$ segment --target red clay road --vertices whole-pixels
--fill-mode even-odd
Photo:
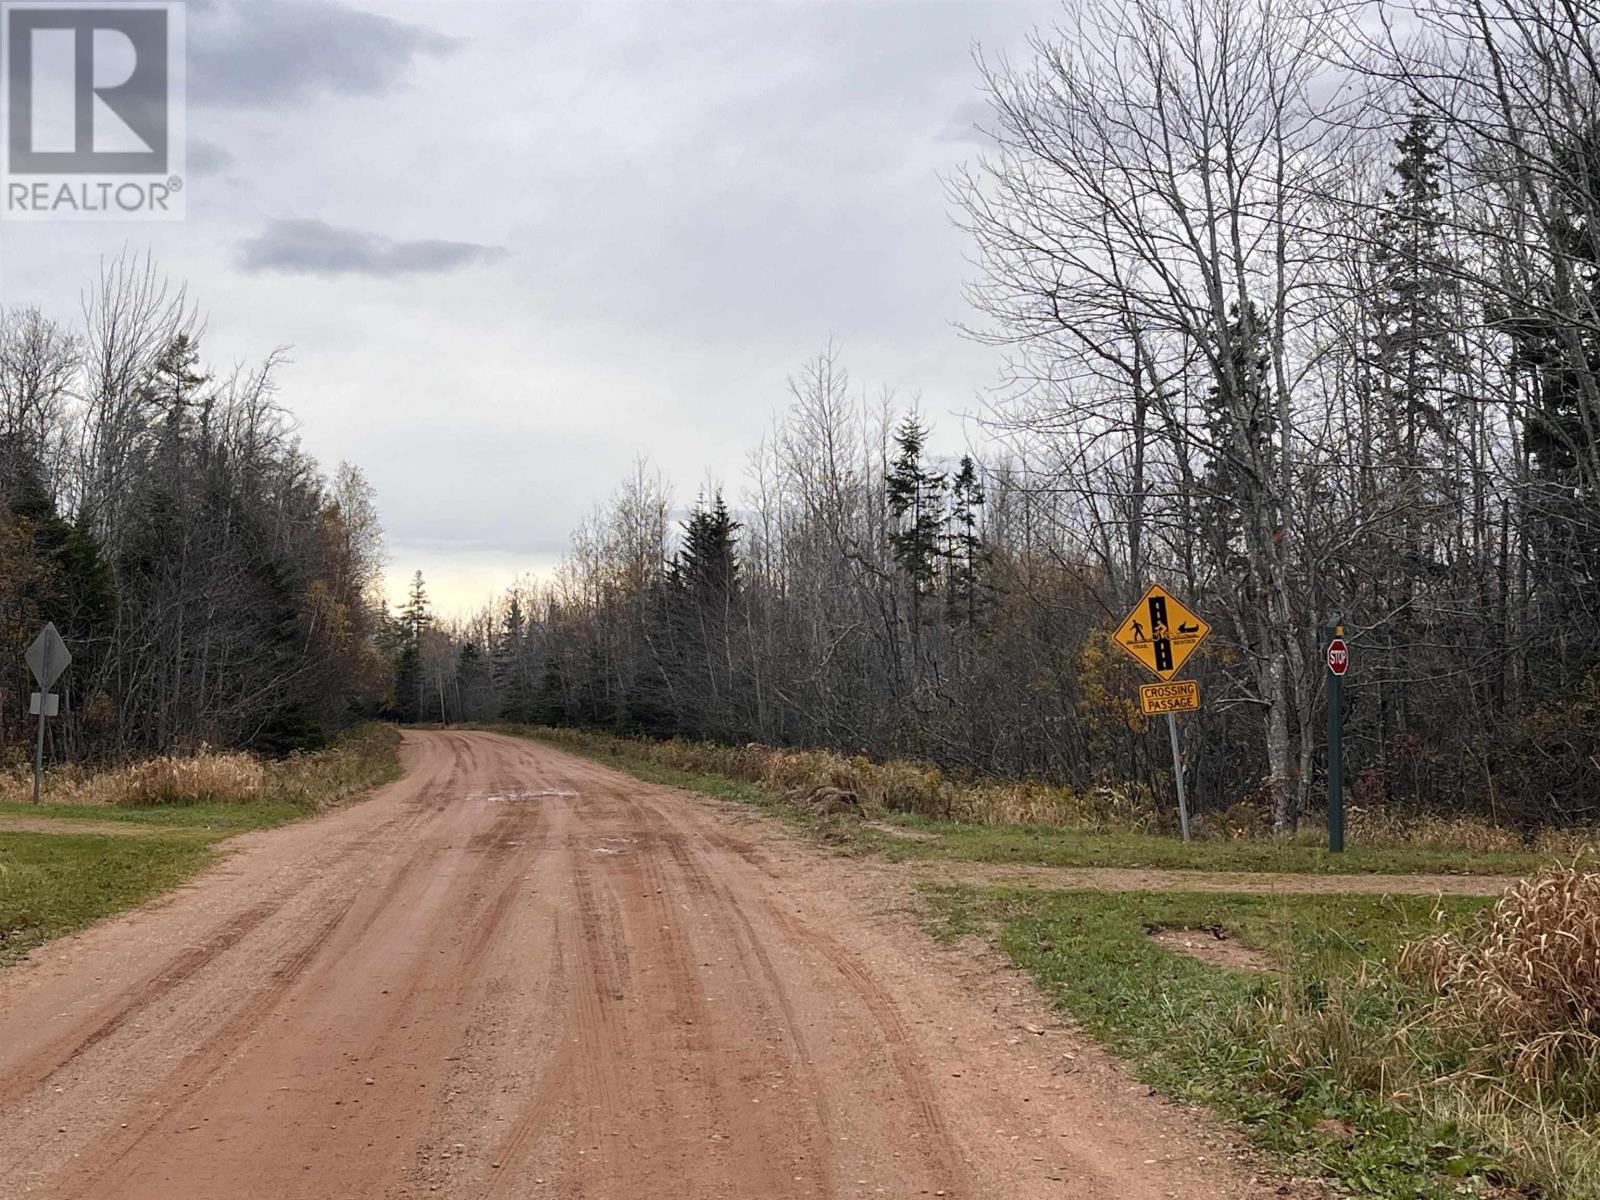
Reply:
[[[1195,1115],[1153,1099],[1065,1029],[1026,1030],[1045,1011],[1016,979],[972,951],[942,950],[918,930],[887,871],[831,856],[726,805],[647,784],[530,742],[484,733],[408,734],[405,778],[363,802],[294,827],[236,838],[224,863],[165,900],[44,948],[0,977],[0,1196],[96,1200],[333,1200],[400,1197],[742,1200],[853,1196],[1105,1200],[1271,1196]]]

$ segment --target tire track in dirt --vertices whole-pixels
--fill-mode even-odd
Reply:
[[[254,905],[216,930],[205,943],[171,959],[134,988],[99,1009],[83,1023],[10,1069],[0,1088],[0,1108],[12,1103],[47,1081],[55,1073],[110,1036],[142,1010],[159,1001],[236,944],[282,906],[281,902]]]
[[[914,1106],[914,1116],[917,1126],[910,1138],[930,1148],[938,1183],[937,1192],[970,1194],[971,1178],[957,1153],[953,1137],[928,1083],[928,1066],[918,1052],[896,1004],[853,954],[830,938],[795,920],[765,896],[760,902],[769,920],[796,941],[816,951],[835,968],[872,1016],[894,1064],[894,1068]],[[773,878],[769,864],[757,862],[754,852],[731,838],[691,835],[711,846],[731,851]],[[654,811],[665,824],[669,820],[657,807]],[[679,846],[679,852],[686,860],[688,856]],[[740,911],[735,903],[728,907]]]

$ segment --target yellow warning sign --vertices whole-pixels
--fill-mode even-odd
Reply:
[[[1117,644],[1163,680],[1170,680],[1206,638],[1211,627],[1184,604],[1158,586],[1152,586],[1121,625],[1115,636]]]
[[[1159,715],[1169,713],[1196,711],[1201,708],[1199,682],[1191,680],[1177,680],[1169,682],[1141,685],[1140,690],[1141,707],[1144,715]]]

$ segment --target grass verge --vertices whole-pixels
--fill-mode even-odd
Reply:
[[[951,820],[894,807],[906,795],[928,784],[913,771],[907,779],[887,767],[879,769],[834,755],[810,752],[778,755],[771,751],[714,746],[702,743],[641,741],[588,731],[507,725],[485,727],[538,740],[653,782],[757,804],[793,823],[809,819],[791,799],[820,784],[854,790],[892,831],[863,827],[855,832],[854,841],[896,860],[939,859],[1020,865],[1178,869],[1291,873],[1526,874],[1557,861],[1553,852],[1400,845],[1350,847],[1342,856],[1308,840],[1269,838],[1203,839],[1187,844],[1172,836],[1092,827]]]
[[[868,828],[863,840],[896,861],[940,859],[1021,865],[1138,868],[1297,873],[1404,874],[1526,874],[1558,860],[1552,855],[1532,852],[1482,851],[1405,846],[1349,846],[1343,854],[1332,854],[1324,846],[1302,840],[1265,837],[1185,842],[1173,837],[1131,832],[1091,832],[1036,826],[989,826],[933,820],[910,814],[891,814],[886,823],[912,837]]]
[[[69,933],[105,916],[130,908],[172,887],[213,861],[214,847],[221,835],[192,835],[130,838],[100,835],[0,832],[0,967],[10,965],[47,940]]]
[[[927,892],[932,924],[946,936],[987,933],[1092,1035],[1132,1063],[1138,1077],[1176,1098],[1210,1107],[1244,1125],[1258,1142],[1293,1167],[1335,1181],[1348,1193],[1401,1200],[1432,1200],[1469,1195],[1588,1199],[1600,1194],[1600,1153],[1594,1113],[1569,1087],[1563,1096],[1524,1087],[1467,1053],[1457,1024],[1440,1018],[1442,998],[1397,967],[1403,948],[1449,934],[1472,936],[1489,900],[1348,896],[1238,896],[1213,894],[993,891],[941,888]],[[1217,930],[1270,957],[1276,972],[1239,971],[1175,953],[1149,936],[1156,929]]]
[[[0,968],[14,962],[42,943],[140,903],[176,885],[215,860],[217,844],[235,834],[299,819],[399,776],[399,733],[388,726],[366,725],[354,730],[325,751],[241,768],[234,755],[209,756],[222,763],[158,760],[163,765],[127,768],[61,782],[54,791],[72,802],[35,805],[13,799],[0,804],[0,813],[60,820],[63,832],[0,831]],[[139,837],[71,831],[72,822],[127,823],[142,828]],[[230,796],[219,785],[223,778],[242,782],[237,794]]]

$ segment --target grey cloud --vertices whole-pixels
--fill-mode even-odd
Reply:
[[[941,141],[987,145],[993,142],[991,131],[997,120],[988,97],[974,97],[955,108],[939,135]]]
[[[354,274],[378,277],[447,272],[465,267],[493,263],[507,256],[504,247],[440,240],[395,240],[370,232],[333,226],[319,220],[273,220],[258,234],[241,242],[240,266],[251,272],[274,271],[295,274],[336,275]]]
[[[189,142],[187,153],[187,168],[194,176],[205,177],[218,175],[234,164],[235,158],[228,150],[212,142],[198,138],[192,138]]]
[[[324,91],[347,95],[378,95],[396,84],[419,58],[449,55],[457,45],[456,40],[420,26],[357,10],[333,0],[192,0],[188,7],[190,23],[188,73],[190,97],[197,104],[242,106],[293,102]]]

